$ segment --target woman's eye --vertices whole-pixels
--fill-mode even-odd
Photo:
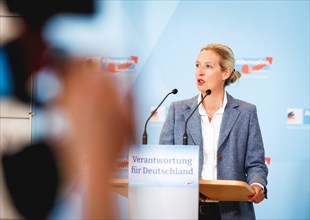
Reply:
[[[199,69],[199,64],[195,64],[197,69],[198,67]]]
[[[207,65],[204,67],[208,68],[212,68],[212,66],[211,65]]]

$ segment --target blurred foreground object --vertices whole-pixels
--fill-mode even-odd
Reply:
[[[57,138],[57,148],[59,160],[64,163],[64,170],[68,182],[84,176],[85,186],[85,219],[109,219],[113,218],[114,205],[111,201],[109,188],[113,172],[113,167],[120,153],[127,147],[134,143],[135,129],[133,110],[133,101],[130,93],[124,95],[115,78],[109,75],[103,71],[100,64],[100,60],[92,59],[84,60],[72,60],[60,76],[63,87],[61,92],[53,104],[53,108],[60,109],[67,118],[68,123],[67,128],[61,136]]]
[[[56,0],[38,1],[30,0],[26,1],[14,0],[7,0],[1,3],[1,7],[5,3],[6,8],[12,13],[17,16],[20,16],[19,26],[21,30],[16,33],[14,38],[4,44],[1,39],[1,50],[8,64],[8,73],[1,73],[1,75],[9,74],[11,81],[8,82],[12,88],[13,95],[18,99],[23,102],[29,103],[36,100],[31,100],[30,85],[30,78],[32,74],[34,74],[45,65],[43,57],[49,46],[43,37],[42,32],[47,21],[53,16],[60,13],[74,13],[83,15],[92,15],[94,12],[94,1],[90,0],[84,0],[76,2],[64,1]]]
[[[1,43],[1,65],[6,67],[1,74],[7,79],[1,86],[9,86],[1,91],[1,97],[13,97],[21,103],[32,105],[47,115],[40,129],[46,131],[39,139],[27,144],[23,144],[18,152],[7,154],[1,151],[4,179],[13,202],[20,213],[26,219],[41,219],[48,218],[55,202],[67,188],[72,188],[81,195],[82,203],[82,219],[109,219],[114,218],[114,204],[110,198],[110,179],[112,175],[114,164],[120,152],[134,142],[135,132],[132,97],[119,87],[119,81],[105,73],[102,67],[101,60],[96,58],[72,58],[60,53],[49,54],[50,47],[42,36],[42,31],[47,21],[54,15],[60,13],[73,13],[91,15],[94,10],[94,1],[86,0],[73,3],[59,0],[39,1],[29,1],[9,0],[5,2],[9,11],[21,17],[23,27],[21,31],[17,33],[15,38]],[[54,87],[55,96],[42,102],[31,95],[31,76],[36,76],[42,69],[52,73],[58,82],[59,88]]]
[[[111,200],[110,184],[113,173],[113,168],[120,153],[127,147],[134,143],[135,129],[133,110],[133,101],[130,93],[125,94],[119,87],[118,82],[114,77],[104,72],[100,64],[100,59],[94,59],[90,63],[90,59],[78,58],[68,58],[66,63],[55,69],[55,76],[58,80],[60,85],[59,91],[55,97],[47,103],[44,103],[44,111],[53,113],[61,118],[63,126],[58,126],[53,117],[47,119],[46,129],[53,132],[47,133],[44,139],[46,144],[36,143],[14,156],[4,156],[3,164],[7,183],[16,206],[21,213],[28,219],[44,218],[50,211],[57,191],[61,194],[61,189],[75,185],[79,185],[78,193],[82,199],[82,218],[89,219],[110,219],[115,217],[115,204]],[[41,209],[36,202],[41,202],[42,206],[44,200],[47,204]],[[42,161],[44,155],[50,159]],[[21,181],[31,178],[31,182]],[[42,178],[49,180],[47,184]],[[28,172],[23,172],[24,168]]]
[[[46,219],[52,209],[57,193],[59,181],[59,175],[55,159],[51,151],[51,148],[44,143],[39,143],[32,146],[23,148],[18,154],[3,156],[3,163],[5,178],[8,188],[16,208],[26,219]]]

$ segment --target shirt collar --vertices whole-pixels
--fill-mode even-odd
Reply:
[[[227,94],[225,91],[224,94],[223,106],[216,111],[216,113],[222,113],[220,114],[224,113],[225,108],[227,104]],[[204,109],[203,105],[200,105],[198,108],[199,114],[203,116],[207,115],[205,108]],[[202,97],[202,96],[201,92],[198,96],[197,100],[197,104],[201,101]]]

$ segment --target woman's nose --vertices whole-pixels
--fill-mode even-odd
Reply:
[[[198,75],[200,76],[204,76],[205,74],[204,68],[203,67],[199,67],[197,70]]]

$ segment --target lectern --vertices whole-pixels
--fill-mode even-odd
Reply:
[[[128,219],[185,219],[198,219],[198,204],[192,201],[198,201],[199,195],[198,191],[199,185],[198,171],[199,147],[192,145],[185,146],[181,145],[138,145],[129,149],[128,158],[128,166],[123,170],[128,172],[127,178],[114,179],[112,183],[112,190],[119,194],[128,198]]]
[[[249,185],[242,181],[226,180],[217,180],[211,181],[203,180],[199,180],[198,174],[199,166],[199,146],[189,145],[141,145],[131,148],[128,154],[128,166],[126,170],[128,174],[127,178],[114,178],[111,185],[113,191],[123,196],[128,198],[128,219],[198,219],[198,206],[199,192],[205,195],[209,200],[226,201],[248,201],[249,196],[253,195],[253,190]]]
[[[246,183],[242,181],[230,180],[211,180],[213,181],[205,180],[199,180],[199,192],[207,196],[207,199],[211,200],[224,201],[248,201],[248,198],[254,194],[253,189]],[[125,197],[128,197],[128,179],[113,179],[111,185],[113,191]]]

